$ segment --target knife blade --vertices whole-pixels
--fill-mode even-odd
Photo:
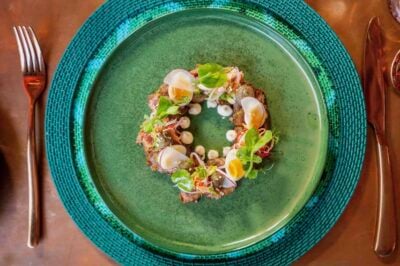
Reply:
[[[386,125],[385,121],[386,103],[386,90],[388,85],[385,76],[387,70],[385,66],[383,44],[384,46],[382,30],[379,18],[375,17],[370,20],[368,27],[365,45],[363,73],[363,85],[366,104],[368,121],[373,127],[377,142],[378,168],[378,183],[379,187],[378,192],[378,209],[376,226],[374,244],[374,250],[377,256],[382,257],[386,257],[391,255],[395,249],[397,244],[397,231],[393,181],[392,176],[389,149],[386,137]]]
[[[385,111],[385,92],[387,87],[387,83],[385,77],[386,69],[384,59],[382,31],[379,18],[375,17],[370,20],[368,26],[364,56],[364,63],[363,84],[365,100],[366,102],[368,122],[373,126],[378,137],[379,143],[386,144],[386,134]]]

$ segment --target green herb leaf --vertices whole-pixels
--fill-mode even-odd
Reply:
[[[177,184],[177,187],[183,191],[187,192],[191,192],[193,190],[194,184],[193,179],[192,179],[190,174],[187,170],[183,169],[179,169],[171,175],[171,179],[173,183]]]
[[[193,182],[192,182],[184,181],[186,182],[181,182],[177,184],[177,187],[181,190],[185,192],[191,192],[193,188]]]
[[[273,136],[272,131],[268,130],[266,131],[265,131],[264,135],[260,138],[259,139],[255,145],[254,145],[253,149],[256,151],[257,151],[268,143],[273,139]]]
[[[229,94],[225,92],[226,93],[224,93],[218,98],[221,100],[225,101],[229,103],[233,100],[235,99],[232,97],[233,96]]]
[[[163,116],[174,115],[179,113],[179,106],[177,106],[173,105],[175,106],[171,106],[161,115]]]
[[[160,119],[165,117],[169,115],[173,115],[179,113],[179,107],[178,105],[174,105],[174,103],[166,97],[165,96],[161,96],[159,100],[158,107],[157,106],[156,116]]]
[[[157,108],[156,115],[159,116],[166,112],[173,104],[171,100],[164,96],[162,96],[159,98],[159,102]]]
[[[247,146],[244,146],[238,149],[236,156],[242,161],[243,165],[244,164],[248,163],[251,159],[251,150],[249,150]]]
[[[280,133],[279,132],[273,129],[272,131],[273,139],[273,141],[272,139],[274,145],[278,144],[280,140],[280,135],[279,137]]]
[[[254,155],[253,158],[253,162],[257,164],[258,164],[262,162],[262,158],[260,156],[256,155]]]
[[[199,165],[201,166],[197,166],[192,174],[192,178],[196,177],[202,179],[206,178],[209,176],[213,175],[216,171],[217,167],[215,166],[205,166]]]
[[[190,179],[191,179],[190,173],[187,170],[183,169],[179,169],[171,175],[171,179],[173,183],[177,183],[183,180]]]
[[[199,77],[199,82],[208,88],[216,88],[221,86],[226,82],[227,78],[219,73],[210,73],[206,75],[200,78]]]
[[[207,175],[209,176],[213,175],[216,171],[218,167],[214,165],[212,166],[208,166],[207,169]]]
[[[245,145],[251,149],[252,151],[254,146],[258,141],[259,139],[259,136],[258,131],[254,128],[252,128],[248,130],[245,135]]]
[[[203,179],[207,177],[208,175],[206,167],[202,166],[197,166],[193,174],[192,175],[193,177],[196,176],[201,179]]]
[[[198,68],[198,79],[200,83],[209,88],[214,88],[222,86],[227,80],[227,74],[222,66],[219,65],[214,63],[208,63],[206,64],[200,65]]]
[[[153,130],[154,126],[152,118],[151,120],[147,120],[143,122],[142,127],[143,128],[144,132],[149,133]]]
[[[204,76],[210,73],[215,73],[224,71],[224,69],[221,65],[214,63],[205,63],[207,64],[200,65],[198,68],[198,72],[199,76]]]
[[[144,132],[149,133],[153,131],[155,126],[162,123],[163,122],[156,117],[152,117],[154,118],[147,117],[145,121],[142,123],[141,128],[142,128]]]
[[[255,169],[251,169],[249,172],[248,174],[247,172],[247,178],[251,179],[255,179],[257,177],[258,173],[259,172]]]
[[[245,176],[250,179],[253,179],[257,177],[257,170],[253,169],[254,164],[258,164],[262,162],[262,158],[255,154],[258,150],[274,139],[274,137],[271,131],[267,130],[261,138],[258,132],[255,128],[251,128],[246,132],[245,139],[245,145],[240,148],[237,153],[237,156],[245,166],[246,171]]]

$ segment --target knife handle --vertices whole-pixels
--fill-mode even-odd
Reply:
[[[392,254],[396,247],[397,236],[396,219],[393,179],[392,178],[389,151],[387,144],[380,142],[377,137],[378,155],[379,187],[378,215],[376,227],[374,249],[376,255],[382,258],[389,256]]]

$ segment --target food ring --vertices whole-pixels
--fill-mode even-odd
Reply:
[[[266,98],[264,92],[245,82],[243,73],[236,67],[223,67],[213,62],[196,66],[193,70],[176,69],[168,73],[159,89],[148,97],[148,104],[151,110],[151,114],[147,116],[141,126],[137,139],[137,143],[143,146],[147,161],[152,170],[170,174],[172,181],[180,191],[180,199],[185,203],[198,201],[202,196],[217,199],[233,192],[237,186],[237,182],[243,178],[253,179],[257,177],[257,167],[264,159],[269,157],[278,139],[269,128]],[[229,147],[225,147],[221,153],[216,150],[206,151],[202,145],[193,147],[193,134],[188,130],[191,122],[190,117],[201,113],[202,108],[216,108],[218,113],[232,122],[234,128],[227,131],[226,138],[233,144]]]

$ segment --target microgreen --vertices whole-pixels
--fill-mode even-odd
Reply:
[[[179,189],[185,192],[190,192],[192,191],[194,187],[194,183],[192,178],[190,174],[187,170],[183,169],[179,169],[171,175],[171,178],[172,182],[176,184]]]
[[[207,177],[210,176],[216,172],[217,167],[215,166],[205,166],[199,165],[201,166],[196,167],[192,175],[193,178],[198,177],[196,178],[203,179]]]
[[[209,63],[201,65],[198,68],[198,81],[203,85],[208,88],[216,88],[222,86],[227,80],[227,74],[224,68],[221,66],[217,64],[213,63]]]
[[[160,119],[170,115],[178,114],[179,112],[179,106],[174,104],[171,100],[164,96],[161,96],[159,100],[158,107],[157,106],[156,116]]]
[[[257,177],[258,171],[253,168],[254,164],[258,164],[262,162],[262,158],[255,154],[258,150],[264,146],[272,140],[273,140],[273,133],[269,130],[265,131],[264,135],[260,137],[256,129],[252,128],[246,132],[245,139],[245,145],[240,148],[237,153],[237,157],[240,159],[245,166],[246,171],[245,176],[250,179],[253,179]]]
[[[225,93],[222,94],[219,98],[219,99],[227,102],[230,103],[233,101],[234,101],[234,97],[230,94],[225,92]]]
[[[145,120],[142,124],[142,128],[144,132],[149,133],[153,131],[155,126],[158,124],[162,124],[162,119],[170,115],[174,115],[179,113],[179,106],[174,104],[171,100],[164,96],[160,96],[159,102],[155,114],[150,117],[149,116],[145,116]]]
[[[203,179],[207,177],[208,176],[206,167],[204,166],[198,166],[195,170],[193,174],[193,177],[197,177],[201,179]]]

